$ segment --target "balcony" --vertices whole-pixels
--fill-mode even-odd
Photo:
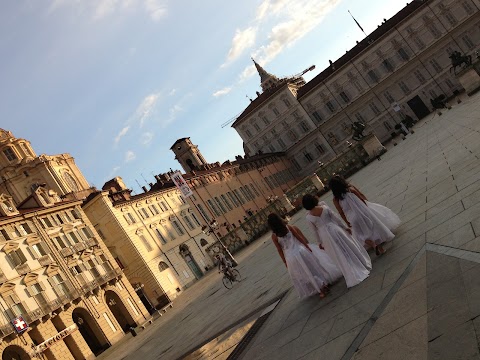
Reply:
[[[88,247],[93,247],[98,245],[98,241],[94,238],[91,238],[87,239],[86,243]]]
[[[74,246],[73,246],[76,252],[80,252],[86,249],[87,247],[87,246],[84,242],[81,242],[74,244]]]
[[[84,284],[81,288],[83,293],[87,293],[92,291],[94,289],[98,287],[99,285],[96,279],[94,279],[88,283]]]
[[[65,257],[73,255],[74,252],[72,248],[68,247],[64,248],[63,247],[60,251],[60,253],[61,253],[63,257]]]
[[[53,262],[53,261],[48,254],[43,256],[39,258],[38,257],[39,264],[43,266],[47,266]]]
[[[24,275],[31,271],[31,270],[27,263],[26,263],[19,265],[15,267],[15,268],[19,274],[20,275]]]
[[[8,324],[1,325],[0,328],[0,337],[2,338],[7,336],[15,332],[15,331],[12,324],[10,323],[6,323]]]

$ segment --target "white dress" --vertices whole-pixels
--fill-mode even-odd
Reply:
[[[401,222],[400,218],[390,209],[384,206],[379,204],[366,201],[367,205],[370,209],[384,225],[388,228],[393,232],[400,226]]]
[[[381,212],[381,208],[367,206],[362,200],[353,193],[347,192],[342,199],[338,201],[346,217],[352,228],[353,235],[363,246],[366,240],[370,240],[374,241],[376,245],[392,240],[395,236],[385,224],[377,217],[376,213]],[[383,218],[389,218],[386,214]]]
[[[331,283],[340,278],[342,274],[334,264],[327,254],[318,247],[313,244],[310,247],[312,251],[308,249],[289,231],[284,237],[278,237],[278,241],[283,251],[287,265],[287,269],[293,284],[301,299],[321,292],[323,287]]]
[[[351,287],[358,284],[368,277],[372,266],[370,257],[366,251],[350,234],[346,232],[346,226],[340,218],[323,202],[319,202],[318,206],[322,206],[323,210],[320,217],[307,213],[306,218],[312,227],[319,243],[322,244],[326,252],[335,263],[342,273],[345,278],[347,287]]]

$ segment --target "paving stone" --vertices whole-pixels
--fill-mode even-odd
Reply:
[[[425,360],[427,356],[427,314],[408,323],[402,327],[390,333],[378,340],[364,347],[357,351],[353,358],[355,360],[371,360],[375,359],[402,360],[406,359],[411,360]]]
[[[448,332],[436,338],[428,343],[428,360],[451,360],[455,359],[468,360],[480,359],[477,339],[474,326],[471,320],[459,325],[459,326],[451,328]]]
[[[458,248],[467,243],[473,240],[475,237],[471,223],[469,222],[460,228],[448,234],[433,242],[439,245],[444,245],[446,246]]]

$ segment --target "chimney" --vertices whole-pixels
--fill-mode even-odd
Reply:
[[[150,188],[152,188],[153,187],[153,183],[149,183]]]
[[[147,186],[142,186],[142,188],[145,194],[146,193],[148,192],[148,191],[146,187]]]

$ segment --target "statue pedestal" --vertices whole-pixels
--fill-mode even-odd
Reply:
[[[384,152],[385,150],[384,146],[381,143],[375,135],[371,134],[370,134],[360,141],[360,143],[369,156],[369,157],[373,157],[378,155]]]
[[[468,96],[470,96],[480,90],[480,59],[467,68],[456,74],[458,80],[464,88]]]

